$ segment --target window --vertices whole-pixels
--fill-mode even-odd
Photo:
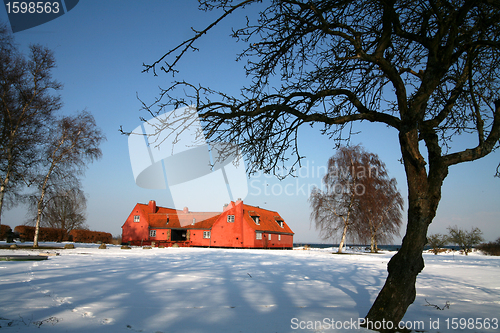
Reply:
[[[134,215],[134,222],[140,222],[140,216],[138,215]]]
[[[260,225],[260,214],[255,211],[250,211],[248,212],[250,216],[256,225]]]
[[[278,241],[281,241],[281,234],[279,234],[278,237]]]
[[[156,237],[156,230],[150,230],[150,237]]]
[[[279,219],[275,217],[275,221],[278,223],[281,228],[285,227],[284,226],[284,224],[283,220]]]
[[[204,231],[203,234],[203,238],[208,239],[210,238],[211,232],[209,231]]]
[[[256,232],[256,239],[258,240],[262,239],[262,232]]]
[[[227,218],[227,222],[230,223],[234,223],[235,219],[235,216],[233,215],[228,215]]]
[[[271,234],[268,234],[268,240],[271,240]]]

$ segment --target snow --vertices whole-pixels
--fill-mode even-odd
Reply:
[[[143,249],[139,247],[125,250],[109,245],[107,249],[98,249],[96,245],[77,244],[75,249],[53,250],[15,250],[15,254],[60,253],[43,261],[0,261],[0,327],[7,332],[228,332],[367,332],[358,327],[358,318],[364,317],[385,281],[387,264],[394,252],[387,252],[380,254],[354,253],[339,255],[331,253],[333,249],[289,250],[259,250],[188,248]],[[487,256],[476,253],[466,256],[454,252],[437,255],[424,253],[426,267],[417,280],[417,298],[408,310],[403,320],[406,326],[421,324],[420,330],[431,332],[445,332],[460,331],[460,324],[465,324],[464,332],[496,332],[494,317],[500,319],[500,258]],[[0,250],[0,255],[13,254],[12,250]],[[487,317],[490,329],[478,328],[486,323]]]

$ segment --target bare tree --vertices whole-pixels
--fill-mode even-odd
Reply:
[[[349,147],[340,147],[335,154],[328,161],[327,172],[322,181],[322,189],[314,188],[309,199],[312,211],[311,218],[315,223],[315,227],[320,230],[320,234],[324,240],[334,237],[340,232],[341,236],[338,253],[342,253],[348,230],[356,237],[363,238],[362,232],[366,230],[362,225],[361,212],[366,191],[365,185],[366,179],[371,177],[374,170],[378,173],[380,164],[375,154],[365,152],[360,145]],[[385,174],[385,168],[379,171]]]
[[[74,116],[67,116],[60,119],[52,131],[47,143],[45,157],[46,160],[44,172],[39,175],[38,186],[37,215],[36,219],[35,230],[34,247],[38,247],[38,235],[42,214],[45,207],[45,196],[51,184],[58,183],[64,183],[65,179],[72,178],[76,175],[84,172],[87,162],[91,162],[103,156],[99,146],[106,139],[97,126],[93,117],[90,113],[83,111]]]
[[[388,243],[393,241],[395,235],[399,235],[399,231],[402,224],[402,211],[404,203],[403,199],[397,187],[397,183],[395,178],[389,178],[387,173],[382,174],[378,173],[370,178],[364,179],[365,194],[361,199],[361,207],[359,211],[360,215],[359,218],[365,222],[366,226],[369,230],[367,233],[370,239],[370,249],[372,253],[378,252],[378,244],[382,242]]]
[[[449,237],[450,236],[437,233],[438,234],[432,234],[427,236],[428,245],[431,247],[431,250],[436,256],[444,246],[449,243]]]
[[[482,231],[476,227],[472,227],[470,231],[454,226],[447,228],[449,232],[449,242],[457,244],[463,251],[466,256],[471,252],[474,246],[484,241],[482,235]]]
[[[88,229],[86,223],[86,198],[82,190],[79,189],[79,182],[74,182],[69,184],[65,181],[64,186],[49,186],[44,199],[44,205],[42,209],[42,214],[40,220],[40,227],[45,227],[59,229],[61,230],[61,240],[68,238],[71,231],[77,229]],[[26,224],[29,225],[36,225],[38,213],[37,207],[39,196],[31,196],[32,202],[31,207],[33,207],[32,213]]]
[[[35,45],[31,46],[27,57],[19,53],[13,45],[12,37],[8,33],[5,26],[0,26],[0,220],[2,210],[7,202],[6,199],[13,198],[29,176],[28,175],[39,160],[37,156],[40,144],[48,126],[53,118],[53,113],[61,107],[59,96],[52,93],[62,88],[60,84],[52,79],[51,72],[55,65],[54,57],[51,51],[43,47]],[[15,203],[14,199],[9,201]]]
[[[441,196],[441,188],[451,165],[483,158],[497,148],[500,135],[500,72],[500,2],[491,0],[391,1],[366,0],[354,1],[335,0],[323,1],[282,0],[269,3],[258,15],[241,21],[241,26],[233,29],[232,35],[245,45],[239,59],[247,58],[246,72],[251,79],[249,86],[242,88],[241,96],[232,96],[216,90],[180,80],[163,90],[157,100],[145,108],[150,112],[162,112],[165,107],[195,104],[200,114],[209,140],[238,144],[250,160],[249,171],[262,170],[273,173],[292,157],[298,164],[301,158],[297,146],[298,130],[303,124],[321,123],[323,134],[340,140],[351,122],[364,120],[382,123],[397,130],[408,186],[408,215],[406,233],[399,251],[388,263],[388,279],[365,318],[372,322],[386,322],[395,328],[416,296],[415,280],[424,267],[422,254],[429,225],[434,219]],[[146,66],[144,70],[156,72],[157,67],[168,73],[175,73],[177,64],[188,51],[196,49],[195,43],[227,16],[259,0],[247,0],[241,2],[200,0],[200,10],[221,10],[219,18],[202,30],[193,29],[195,35],[168,51],[156,61]],[[448,151],[450,140],[461,133],[473,133],[477,141],[466,149],[459,151]]]

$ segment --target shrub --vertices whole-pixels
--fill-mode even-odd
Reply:
[[[85,230],[72,230],[70,233],[74,242],[87,243],[96,243],[100,242],[103,243],[108,244],[112,243],[112,236],[110,233],[93,231]]]
[[[500,256],[500,238],[499,238],[494,242],[484,243],[477,246],[478,249],[484,253],[488,255],[491,255]]]
[[[0,240],[5,240],[12,231],[11,227],[7,225],[0,225]]]
[[[57,242],[66,241],[70,239],[64,229],[50,228],[44,228],[40,227],[39,230],[39,241],[50,241]],[[24,241],[30,241],[34,239],[35,231],[35,227],[22,225],[20,226],[16,226],[14,230],[18,235],[19,233],[19,238]]]

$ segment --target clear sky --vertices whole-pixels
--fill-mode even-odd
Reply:
[[[129,156],[127,138],[117,131],[122,126],[129,131],[141,125],[140,116],[149,117],[139,111],[141,104],[136,95],[150,103],[158,94],[158,86],[167,87],[174,79],[165,73],[155,77],[151,74],[142,73],[142,64],[154,62],[171,47],[191,36],[190,26],[201,30],[216,17],[216,13],[205,13],[198,10],[196,1],[168,1],[84,0],[65,15],[39,26],[13,34],[21,51],[34,42],[54,50],[57,66],[52,75],[65,86],[61,92],[64,107],[61,112],[66,114],[85,109],[91,112],[108,138],[102,146],[103,158],[89,166],[82,184],[88,199],[87,223],[92,230],[106,231],[116,235],[121,234],[121,227],[136,203],[146,203],[153,198],[161,206],[171,206],[172,199],[167,191],[143,189],[135,184]],[[307,243],[322,242],[309,219],[310,211],[307,199],[311,186],[319,186],[328,158],[334,154],[333,142],[320,135],[319,129],[305,126],[299,136],[300,152],[307,157],[297,178],[291,178],[281,182],[268,176],[258,175],[248,179],[248,194],[244,201],[249,204],[278,211],[295,233],[294,241]],[[444,184],[442,199],[435,219],[430,228],[431,233],[445,233],[447,226],[456,225],[469,229],[473,226],[479,226],[488,242],[500,237],[500,179],[492,177],[500,158],[500,153],[496,152],[481,160],[451,167]],[[238,94],[238,88],[246,81],[241,62],[236,62],[236,53],[244,47],[229,37],[231,27],[241,23],[245,15],[256,15],[255,9],[250,9],[227,19],[196,44],[200,51],[188,55],[181,61],[176,79],[209,86],[218,90]],[[391,176],[398,180],[398,185],[406,202],[407,194],[406,180],[403,167],[399,162],[400,154],[396,131],[379,124],[367,123],[356,123],[353,128],[362,132],[352,138],[352,143],[360,143],[369,151],[377,154],[386,164]],[[14,226],[24,223],[26,207],[19,206],[3,213],[2,223]],[[471,135],[455,139],[453,150],[476,145],[476,138]],[[2,6],[0,20],[8,25],[7,10]]]

